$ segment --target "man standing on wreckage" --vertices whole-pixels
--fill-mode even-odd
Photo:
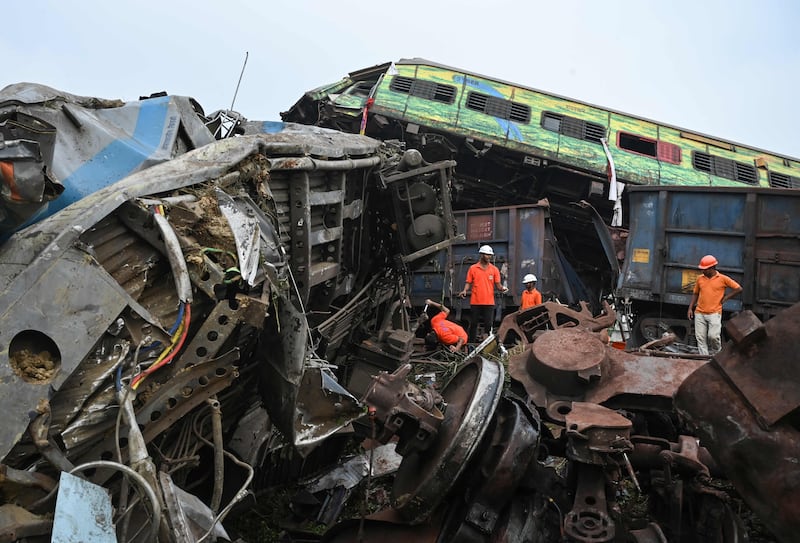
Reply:
[[[477,333],[478,320],[482,322],[487,331],[491,329],[493,324],[495,304],[494,293],[495,289],[505,293],[509,290],[501,284],[499,269],[490,262],[495,253],[490,245],[484,245],[479,248],[479,261],[471,266],[468,271],[464,288],[459,294],[459,298],[465,298],[471,291],[470,302],[470,313],[469,340],[475,342]]]
[[[695,319],[695,334],[700,354],[707,355],[714,355],[721,350],[721,328],[723,303],[741,293],[743,289],[738,283],[729,277],[717,271],[718,260],[712,255],[706,255],[700,261],[698,267],[703,273],[697,277],[692,297],[687,314],[689,320]],[[731,291],[725,294],[726,289]]]

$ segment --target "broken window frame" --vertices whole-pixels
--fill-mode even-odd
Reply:
[[[356,96],[366,98],[368,97],[375,83],[374,81],[357,81],[344,90],[341,94]]]

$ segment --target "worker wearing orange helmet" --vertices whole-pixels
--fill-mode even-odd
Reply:
[[[536,276],[533,274],[526,274],[523,278],[523,282],[525,286],[525,290],[522,292],[520,310],[524,310],[542,303],[542,295],[535,287],[537,280]]]
[[[728,300],[742,292],[742,288],[736,281],[716,270],[719,261],[712,255],[705,255],[700,261],[698,268],[702,271],[702,275],[697,277],[687,315],[690,320],[694,317],[695,323],[695,334],[700,354],[713,355],[721,350],[721,338],[722,306]],[[726,294],[727,289],[731,290]]]
[[[496,289],[503,293],[507,292],[508,288],[501,285],[499,269],[490,262],[495,253],[490,245],[484,245],[479,248],[479,261],[468,268],[465,286],[459,294],[462,299],[471,291],[470,304],[470,314],[469,335],[470,341],[476,341],[476,337],[478,322],[482,322],[487,330],[493,326],[495,304],[494,291]]]

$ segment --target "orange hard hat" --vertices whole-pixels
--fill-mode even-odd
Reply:
[[[701,258],[698,268],[704,270],[712,267],[718,265],[718,260],[712,255],[706,255]]]

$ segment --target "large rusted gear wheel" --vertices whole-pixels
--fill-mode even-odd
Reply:
[[[415,524],[425,521],[455,484],[479,444],[500,401],[504,379],[503,365],[477,356],[464,365],[444,387],[441,394],[447,406],[437,439],[430,449],[409,455],[404,458],[396,475],[392,493],[393,506],[408,523]]]

